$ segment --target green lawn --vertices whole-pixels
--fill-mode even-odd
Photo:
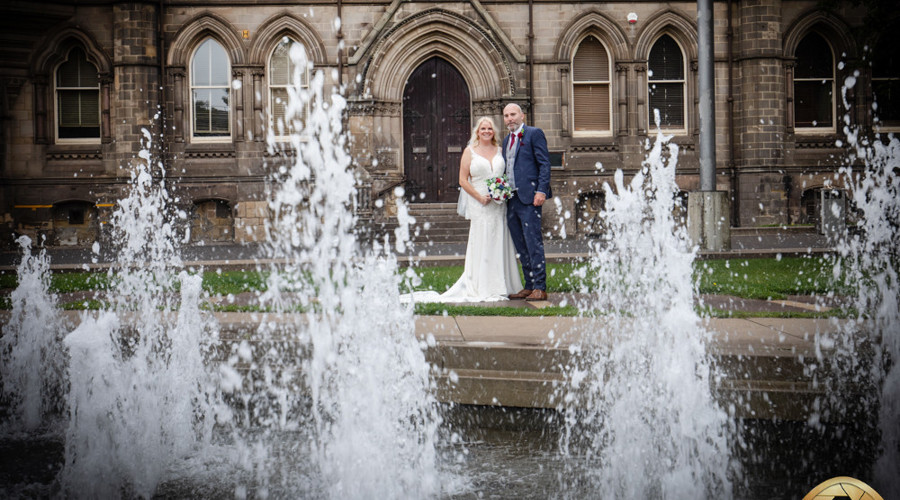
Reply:
[[[801,295],[822,294],[835,289],[839,294],[844,288],[841,282],[834,278],[834,267],[832,261],[818,257],[791,257],[778,259],[738,259],[694,261],[694,282],[698,293],[731,295],[751,299],[781,299],[789,295]],[[555,292],[570,292],[594,289],[582,276],[588,275],[584,264],[548,264],[548,290]],[[442,292],[449,288],[462,274],[463,266],[449,266],[445,267],[421,268],[416,271],[423,282],[416,290],[434,290]]]
[[[839,294],[847,289],[844,283],[835,278],[834,264],[831,260],[819,257],[792,257],[777,259],[739,259],[698,261],[694,263],[694,276],[699,294],[725,294],[751,299],[780,299],[790,295],[805,295],[824,294],[832,290]]]
[[[824,294],[832,290],[839,294],[847,289],[835,275],[833,261],[819,257],[788,257],[784,258],[708,260],[694,262],[694,285],[696,293],[729,295],[751,299],[780,299],[790,295]],[[230,294],[265,291],[267,273],[252,271],[226,271],[222,272],[204,272],[203,277],[203,289],[212,296],[226,296]],[[418,304],[415,311],[420,314],[482,315],[575,315],[579,312],[571,306],[542,309],[465,306],[449,306],[438,304]],[[593,290],[585,264],[569,263],[548,264],[548,290],[555,293]],[[111,283],[106,273],[66,272],[52,274],[51,291],[58,293],[106,289]],[[457,280],[464,270],[462,266],[413,268],[421,282],[414,289],[443,292]],[[0,288],[9,289],[16,287],[15,273],[0,273]],[[8,297],[0,300],[0,308],[10,308]],[[84,308],[83,303],[62,305],[67,308]],[[102,307],[98,301],[88,302],[87,308]],[[218,310],[240,310],[227,306],[214,306]],[[708,315],[716,315],[716,311],[702,311]],[[404,285],[402,292],[408,292],[410,287]]]

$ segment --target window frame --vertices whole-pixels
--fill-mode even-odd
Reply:
[[[232,63],[224,44],[212,36],[208,36],[200,40],[193,49],[188,63],[188,91],[190,107],[188,115],[189,127],[190,132],[189,136],[192,143],[223,143],[233,141],[234,130],[233,93],[231,73]],[[228,97],[228,133],[221,135],[197,135],[195,128],[195,89],[225,89]],[[195,85],[194,64],[198,51],[209,41],[218,44],[225,56],[226,66],[225,70],[228,80],[226,86],[216,85]],[[210,70],[214,66],[210,60]]]
[[[587,33],[578,40],[570,58],[571,76],[569,84],[569,90],[571,98],[571,128],[573,137],[612,137],[615,118],[613,78],[615,66],[610,49],[600,36],[593,33]],[[609,121],[608,129],[576,130],[576,110],[578,106],[575,89],[578,85],[607,85]],[[576,81],[575,58],[581,46],[588,38],[592,38],[598,42],[606,52],[608,69],[608,75],[607,80],[592,80]]]
[[[873,125],[876,131],[881,132],[895,132],[900,131],[900,115],[890,120],[895,123],[889,125],[885,125],[877,109],[875,109],[873,114],[879,118]],[[875,77],[873,74],[872,78],[873,92],[873,102],[877,102],[878,97],[874,90],[874,86],[876,82],[893,83],[900,89],[900,75],[885,77]],[[898,95],[897,99],[900,99],[900,95]]]
[[[653,117],[653,108],[651,105],[651,86],[655,84],[680,83],[682,88],[682,109],[683,123],[679,126],[670,126],[660,123],[659,129],[668,133],[676,135],[687,135],[689,127],[688,86],[688,78],[689,70],[687,53],[676,35],[668,31],[664,31],[659,33],[650,45],[647,55],[647,83],[645,87],[647,130],[651,131],[656,129],[656,123]],[[650,66],[650,55],[653,51],[656,45],[665,35],[673,40],[681,53],[682,80],[651,80],[652,69]]]
[[[837,95],[836,91],[837,71],[837,67],[834,48],[826,35],[818,31],[810,30],[799,39],[797,46],[794,50],[795,63],[791,81],[793,98],[792,109],[794,130],[795,134],[810,135],[826,135],[836,133],[837,127]],[[797,121],[797,106],[798,102],[797,87],[797,82],[814,82],[823,80],[819,77],[811,78],[797,78],[797,71],[798,65],[796,58],[797,49],[810,34],[815,34],[821,38],[828,47],[830,54],[830,58],[831,78],[826,80],[830,80],[831,84],[830,94],[831,96],[831,125],[828,127],[812,127],[798,126]]]
[[[886,76],[875,76],[875,70],[879,55],[880,50],[885,49],[891,50],[888,46],[892,40],[886,41],[882,39],[875,44],[873,52],[874,56],[872,60],[871,80],[872,102],[877,102],[878,96],[875,91],[876,82],[888,84],[893,83],[898,89],[898,94],[895,98],[900,102],[900,55],[893,62],[894,69],[897,73]],[[878,121],[873,121],[873,126],[876,132],[895,132],[900,131],[900,111],[898,111],[898,116],[893,117],[891,125],[884,125],[881,117],[879,113],[881,107],[879,104],[878,109],[873,110],[873,118],[878,116]],[[894,25],[893,29],[900,29],[900,26]],[[896,106],[900,109],[900,103]]]
[[[272,83],[273,78],[272,64],[275,52],[281,44],[287,42],[301,44],[303,43],[289,36],[284,36],[274,46],[270,52],[266,64],[267,94],[266,109],[267,125],[271,133],[272,140],[278,143],[285,143],[290,142],[291,133],[279,135],[275,124],[273,111],[274,105],[274,100],[273,89],[283,89],[289,98],[288,88],[294,85],[290,82],[283,84],[276,84]],[[310,112],[310,102],[308,99],[305,104],[305,110],[303,120],[304,127],[300,132],[300,139],[304,141],[308,139],[308,135],[306,125]],[[304,79],[297,91],[305,90],[309,92],[311,83],[310,79],[311,77],[308,63],[303,72]],[[293,75],[293,62],[288,55],[289,69],[289,73],[288,78],[291,79]],[[287,123],[284,128],[288,129]]]
[[[56,65],[52,73],[53,123],[53,133],[54,143],[59,144],[100,144],[103,136],[103,122],[101,91],[101,82],[99,69],[88,57],[88,52],[82,47],[76,46],[67,49],[65,58]],[[97,137],[61,138],[59,133],[61,125],[60,98],[60,89],[81,91],[88,90],[96,90],[97,94],[97,125],[98,133]],[[97,73],[97,87],[59,87],[59,71],[62,66],[70,61],[70,57],[75,50],[79,50],[84,54],[86,62],[92,66]]]

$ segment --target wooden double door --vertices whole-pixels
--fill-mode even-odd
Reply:
[[[457,202],[459,165],[462,154],[471,133],[470,99],[468,87],[460,72],[450,63],[439,57],[432,57],[413,71],[406,84],[403,96],[404,167],[406,175],[406,192],[409,202]]]

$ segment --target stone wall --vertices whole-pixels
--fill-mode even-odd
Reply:
[[[257,201],[246,201],[238,203],[235,207],[234,225],[235,233],[234,238],[237,243],[259,242],[265,240],[266,232],[266,222],[271,216],[267,202]]]
[[[563,165],[551,173],[555,198],[545,209],[544,230],[555,236],[578,236],[577,209],[621,168],[629,176],[642,167],[647,141],[657,136],[649,123],[647,57],[654,40],[662,33],[673,35],[685,52],[687,107],[686,126],[671,139],[680,146],[678,172],[682,190],[696,189],[698,175],[696,97],[696,3],[544,1],[426,2],[375,1],[343,4],[340,26],[333,21],[338,9],[334,3],[207,2],[202,5],[160,3],[114,1],[91,4],[63,0],[35,6],[31,18],[46,25],[39,35],[22,30],[7,35],[22,40],[29,56],[0,60],[4,145],[0,152],[0,229],[41,232],[51,223],[50,208],[72,201],[111,206],[124,195],[132,163],[142,147],[143,129],[153,132],[156,158],[163,160],[180,208],[218,199],[232,207],[235,242],[264,239],[266,178],[286,159],[266,145],[268,56],[283,35],[302,40],[316,69],[323,71],[326,89],[343,82],[348,103],[346,126],[352,135],[348,150],[359,172],[366,218],[379,222],[391,217],[393,189],[404,182],[403,88],[410,73],[428,58],[436,55],[450,61],[466,79],[472,100],[472,116],[489,115],[502,127],[502,107],[514,101],[526,108],[529,124],[544,128],[551,152],[563,154]],[[814,0],[750,0],[733,4],[734,58],[729,82],[727,3],[714,4],[718,189],[731,189],[741,226],[780,224],[798,220],[805,179],[834,174],[837,132],[815,136],[796,134],[791,124],[792,47],[809,29],[821,30],[851,65],[860,60],[860,46],[851,33],[862,17],[848,7],[823,12]],[[82,46],[101,75],[102,129],[101,140],[65,144],[53,138],[53,71],[71,46]],[[190,63],[193,49],[208,36],[224,46],[231,65],[231,136],[219,141],[197,141],[190,137]],[[573,134],[571,60],[581,39],[589,34],[600,38],[613,61],[610,80],[612,129],[602,134]],[[869,115],[861,107],[872,101],[861,80],[851,115],[857,121]],[[534,21],[534,38],[529,38],[529,7]],[[727,164],[732,154],[736,161],[733,180]],[[634,26],[625,21],[630,11],[639,15]],[[731,108],[735,131],[726,130]]]

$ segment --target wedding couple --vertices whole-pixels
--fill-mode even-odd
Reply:
[[[457,282],[443,294],[432,292],[415,292],[412,299],[417,302],[477,302],[522,299],[529,301],[547,300],[546,283],[546,267],[541,226],[543,203],[551,196],[549,155],[545,135],[541,129],[524,125],[525,116],[519,105],[512,103],[504,108],[503,117],[509,133],[500,143],[494,121],[485,116],[476,121],[469,144],[463,153],[460,165],[459,182],[468,197],[464,215],[471,220],[463,274]],[[498,203],[490,197],[487,181],[505,173],[514,192],[508,201]],[[525,282],[523,289],[516,264],[516,253],[521,261]]]

